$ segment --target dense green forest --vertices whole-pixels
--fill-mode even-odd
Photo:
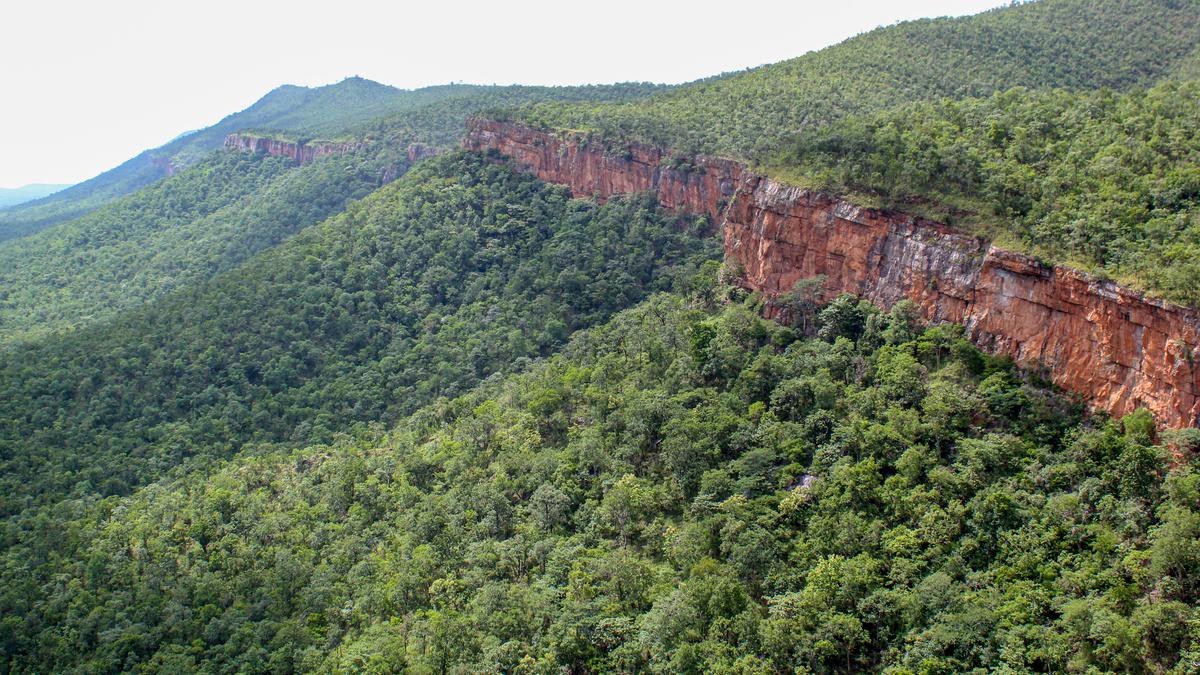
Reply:
[[[230,455],[248,441],[311,442],[360,422],[393,420],[440,395],[456,395],[491,373],[519,367],[521,357],[546,356],[574,330],[601,321],[657,289],[670,289],[701,261],[718,256],[718,242],[643,197],[596,205],[470,154],[431,160],[327,222],[307,230],[234,271],[79,331],[14,346],[0,355],[0,511],[7,516],[64,498],[123,493],[172,469]]]
[[[541,104],[513,113],[538,125],[594,132],[611,138],[645,140],[687,154],[701,152],[754,160],[774,150],[778,144],[841,117],[923,100],[987,96],[1010,87],[1088,89],[1149,86],[1180,68],[1200,45],[1200,0],[1044,0],[997,9],[968,17],[918,20],[874,30],[839,44],[786,61],[686,85],[652,97],[619,104]]]
[[[287,85],[276,88],[247,109],[228,116],[213,126],[183,135],[161,147],[144,152],[112,170],[49,197],[0,212],[0,242],[24,236],[80,216],[164,178],[170,165],[179,170],[199,161],[221,145],[228,134],[249,129],[271,130],[305,138],[360,137],[369,129],[379,138],[387,128],[389,137],[401,137],[452,145],[461,135],[466,118],[482,109],[545,100],[612,102],[646,96],[669,87],[638,83],[568,87],[445,85],[412,90],[402,90],[353,76],[333,85],[311,88]]]
[[[384,176],[401,172],[408,166],[403,152],[379,146],[368,152],[326,159],[295,169],[289,159],[237,152],[216,152],[190,169],[77,219],[0,246],[0,340],[26,339],[95,322],[233,268],[298,231],[342,211],[350,200],[364,197],[380,185]]]
[[[472,114],[509,117],[606,141],[645,140],[685,153],[731,155],[783,179],[942,219],[1052,261],[1063,261],[1185,303],[1200,305],[1200,0],[1040,0],[959,19],[933,19],[888,26],[789,61],[675,87],[638,83],[575,87],[451,85],[404,91],[354,77],[324,88],[279,87],[250,107],[51,198],[0,213],[0,673],[591,673],[1194,673],[1200,656],[1200,430],[1159,430],[1145,409],[1112,420],[1008,361],[976,350],[961,325],[924,326],[908,301],[884,311],[849,295],[817,301],[802,284],[781,299],[784,324],[762,318],[763,298],[740,289],[708,220],[660,208],[649,193],[593,203],[487,157],[452,150]],[[297,167],[282,159],[216,149],[227,132],[248,131],[282,137],[361,139],[362,150]],[[444,151],[411,167],[405,149],[416,142]]]
[[[866,200],[910,210],[925,209],[941,220],[962,225],[1042,256],[1113,277],[1185,304],[1200,305],[1200,136],[1200,82],[1192,81],[1125,93],[1010,90],[988,98],[916,104],[872,115],[846,118],[786,145],[769,161],[782,176],[802,175],[795,180],[839,192],[865,193]]]
[[[17,338],[25,339],[94,322],[228,270],[308,226],[341,211],[351,199],[357,199],[408,168],[405,150],[414,142],[447,149],[461,137],[467,117],[485,109],[560,96],[564,100],[619,100],[656,90],[652,85],[625,85],[566,87],[478,87],[459,85],[419,97],[424,104],[345,131],[346,136],[367,140],[367,148],[350,156],[328,159],[284,173],[287,162],[220,152],[208,156],[192,168],[77,219],[17,240],[0,243],[0,342]],[[271,136],[300,138],[306,135],[273,129]]]
[[[391,431],[367,430],[320,446],[248,458],[146,489],[130,500],[111,499],[62,534],[81,549],[62,569],[72,583],[46,582],[47,601],[31,607],[18,584],[4,585],[4,640],[15,670],[113,672],[597,672],[742,673],[867,671],[946,673],[970,671],[1185,672],[1200,654],[1195,604],[1200,595],[1200,480],[1187,465],[1172,465],[1147,415],[1080,425],[1077,407],[974,349],[953,325],[923,330],[904,303],[885,315],[847,295],[817,313],[815,337],[758,318],[752,304],[705,310],[705,299],[725,295],[708,269],[693,282],[691,300],[659,295],[603,327],[578,334],[563,353],[523,374],[426,407]],[[1172,438],[1176,448],[1200,449],[1193,433]],[[32,554],[18,545],[7,550],[9,560]]]

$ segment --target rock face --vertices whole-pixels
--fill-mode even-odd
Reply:
[[[408,146],[406,150],[406,155],[410,164],[414,164],[421,160],[439,155],[441,152],[437,147],[429,146],[419,143],[415,143]]]
[[[231,134],[224,140],[224,147],[228,149],[266,154],[290,158],[298,165],[307,164],[327,155],[339,155],[357,151],[365,147],[365,143],[359,142],[309,141],[303,143],[246,134]]]
[[[604,199],[619,193],[653,191],[663,206],[706,215],[722,228],[727,259],[742,266],[744,284],[771,300],[790,290],[798,280],[825,274],[828,293],[851,292],[885,308],[904,298],[914,301],[928,321],[964,323],[973,342],[990,352],[1007,355],[1022,365],[1043,370],[1056,384],[1089,400],[1094,406],[1119,416],[1144,406],[1169,427],[1200,426],[1200,312],[1154,299],[1066,267],[1044,265],[1025,255],[1001,249],[947,226],[901,214],[861,207],[822,193],[788,186],[752,172],[738,162],[702,157],[680,163],[654,147],[635,144],[610,148],[576,136],[554,134],[506,122],[473,120],[463,145],[478,152],[495,151],[544,180],[569,186],[575,195]],[[778,306],[768,305],[768,313],[779,314]]]
[[[151,158],[151,162],[163,175],[168,177],[177,173],[179,169],[174,163],[171,157],[161,156],[156,156]]]

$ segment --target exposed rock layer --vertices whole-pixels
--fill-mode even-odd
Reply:
[[[737,162],[700,156],[681,163],[657,148],[636,144],[610,148],[578,136],[554,134],[507,122],[473,120],[463,145],[474,151],[496,151],[545,181],[568,185],[575,195],[603,199],[618,193],[653,191],[663,206],[706,215],[722,226],[727,259],[742,265],[745,285],[772,299],[788,291],[799,280],[825,274],[827,291],[855,293],[885,308],[906,297],[917,304],[927,321],[964,323],[974,343],[994,353],[1009,355],[1020,364],[1043,369],[1058,386],[1086,397],[1095,406],[1118,416],[1144,406],[1170,427],[1200,426],[1200,312],[1167,303],[1066,267],[1044,265],[1025,255],[1000,249],[943,225],[901,214],[860,207],[825,194],[788,186],[752,172]]]
[[[339,155],[357,151],[366,145],[361,142],[339,142],[318,140],[303,142],[296,142],[260,136],[244,134],[231,134],[224,140],[224,148],[290,158],[298,165],[308,164],[321,157],[332,155]]]

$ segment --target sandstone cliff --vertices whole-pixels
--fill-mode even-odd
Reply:
[[[361,142],[339,142],[318,140],[303,142],[296,142],[248,134],[231,134],[224,140],[224,148],[290,158],[298,165],[307,164],[327,155],[340,155],[359,150],[366,145]]]
[[[797,280],[826,274],[828,292],[851,292],[885,308],[906,297],[916,303],[928,321],[963,323],[977,345],[1028,366],[1040,368],[1060,387],[1084,396],[1097,407],[1118,416],[1144,406],[1170,427],[1200,426],[1200,312],[1161,301],[1069,268],[1044,265],[1025,255],[1001,249],[940,224],[895,213],[860,207],[824,194],[785,185],[751,172],[735,161],[701,157],[678,163],[656,148],[638,144],[608,147],[577,136],[553,134],[506,122],[473,120],[463,145],[473,151],[495,151],[544,180],[569,186],[575,195],[603,199],[618,193],[652,191],[663,206],[706,215],[722,228],[727,259],[743,267],[745,285],[772,299],[789,290]]]

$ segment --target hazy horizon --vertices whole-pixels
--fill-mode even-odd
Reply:
[[[732,12],[713,3],[639,3],[617,0],[604,13],[537,0],[501,6],[454,3],[412,7],[378,7],[356,0],[333,7],[277,2],[246,4],[219,0],[198,13],[141,0],[99,4],[68,2],[29,4],[7,11],[9,33],[0,44],[0,59],[26,66],[5,74],[4,85],[12,106],[0,111],[0,127],[7,135],[5,160],[0,164],[0,187],[78,183],[186,132],[210,126],[227,115],[246,108],[280,85],[323,86],[356,75],[405,90],[448,83],[558,85],[645,81],[675,84],[797,57],[883,25],[916,18],[971,14],[1007,3],[990,0],[919,0],[901,5],[873,0],[848,0],[835,6],[769,2],[752,12]],[[474,44],[478,50],[456,49],[462,43]],[[489,59],[471,56],[489,50]]]

